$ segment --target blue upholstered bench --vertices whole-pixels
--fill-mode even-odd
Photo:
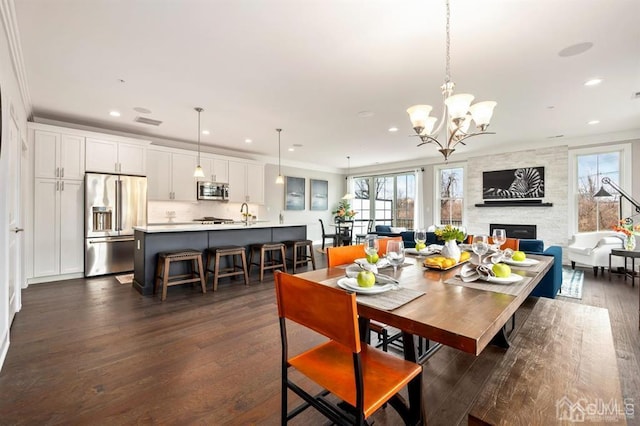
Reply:
[[[519,249],[526,253],[545,255],[554,257],[554,262],[551,268],[536,287],[531,294],[532,296],[554,298],[560,289],[562,282],[562,248],[559,246],[551,246],[544,250],[544,241],[535,239],[519,239]]]

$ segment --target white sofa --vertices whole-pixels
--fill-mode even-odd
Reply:
[[[567,254],[573,270],[576,263],[593,267],[594,275],[597,276],[599,267],[602,273],[604,275],[604,268],[609,266],[609,254],[613,248],[623,248],[623,235],[612,231],[598,231],[596,232],[584,232],[573,235],[567,248]],[[624,259],[617,256],[611,256],[611,268],[624,267]]]

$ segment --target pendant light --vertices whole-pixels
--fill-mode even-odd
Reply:
[[[350,191],[349,179],[350,171],[350,156],[347,156],[348,164],[348,171],[346,179],[347,186],[347,190],[345,194],[342,198],[342,199],[347,200],[353,199],[356,197]]]
[[[195,169],[193,176],[197,178],[204,178],[204,174],[200,161],[200,137],[201,133],[200,128],[200,115],[203,110],[203,108],[199,107],[194,108],[198,113],[198,157],[197,166]]]
[[[284,178],[281,172],[281,145],[280,136],[282,129],[279,128],[275,130],[278,132],[278,175],[275,182],[277,184],[284,184]]]

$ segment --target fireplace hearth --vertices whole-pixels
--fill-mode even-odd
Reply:
[[[537,239],[537,225],[511,224],[490,224],[489,235],[492,235],[494,229],[505,229],[507,238],[528,239]]]

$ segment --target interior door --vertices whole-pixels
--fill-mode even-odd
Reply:
[[[21,145],[18,128],[13,119],[11,117],[8,121],[9,139],[7,144],[9,171],[8,197],[9,207],[9,246],[8,251],[9,321],[10,326],[15,315],[21,308],[22,257],[23,237],[23,231],[21,209],[21,166],[22,154]]]

